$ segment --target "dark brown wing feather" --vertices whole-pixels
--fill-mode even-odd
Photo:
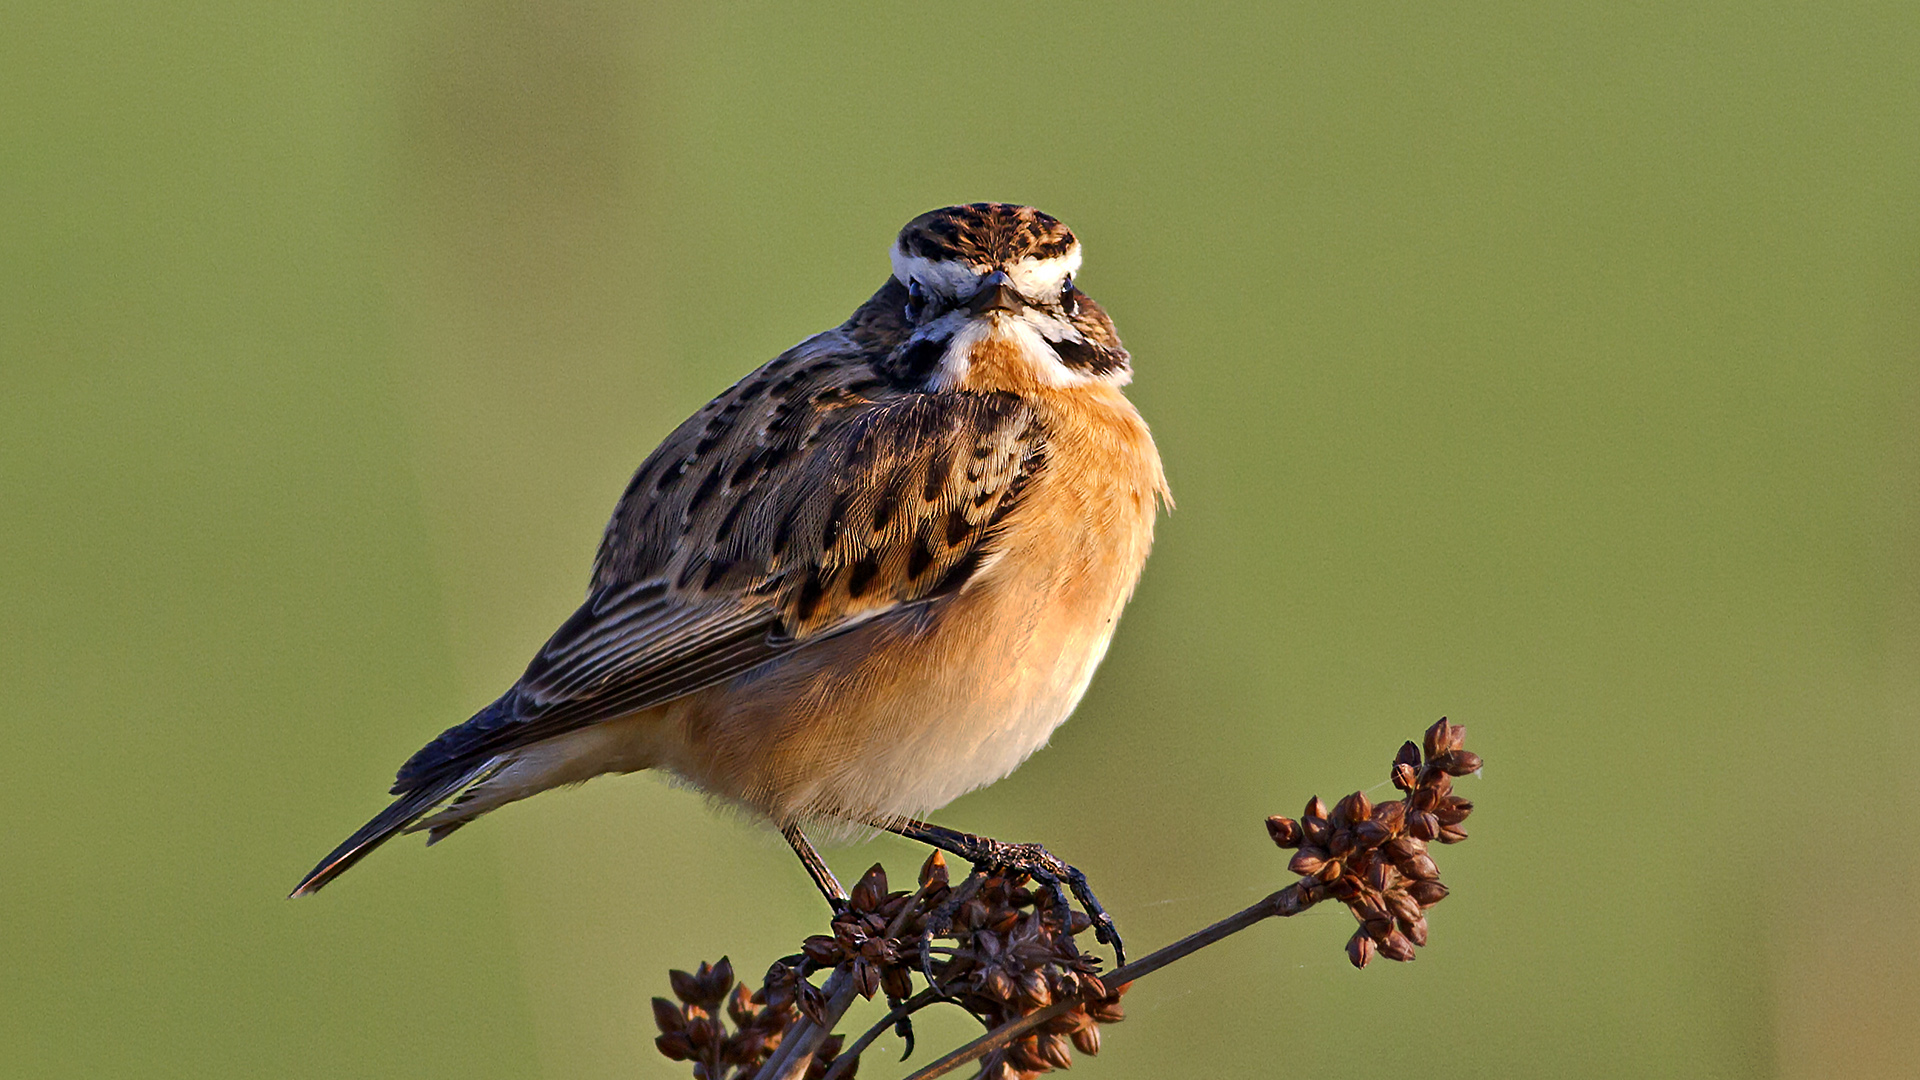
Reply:
[[[403,766],[394,791],[408,792],[510,749],[658,704],[725,680],[807,643],[957,590],[992,553],[992,536],[1044,459],[1043,434],[1030,409],[1012,395],[904,392],[873,374],[864,361],[845,354],[808,355],[805,345],[744,380],[677,429],[639,469],[608,526],[586,603],[550,639],[512,690],[468,722],[444,733]]]

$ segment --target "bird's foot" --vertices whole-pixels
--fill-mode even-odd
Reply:
[[[1048,893],[1064,926],[1070,923],[1070,908],[1066,894],[1069,890],[1089,919],[1098,941],[1114,948],[1117,967],[1125,964],[1124,947],[1115,923],[1091,890],[1083,873],[1037,844],[1012,843],[977,836],[918,821],[887,825],[890,831],[935,846],[971,863],[977,876],[983,872],[1010,871],[1028,875]],[[956,911],[959,904],[949,901]]]

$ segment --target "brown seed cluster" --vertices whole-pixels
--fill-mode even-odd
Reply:
[[[1483,766],[1480,757],[1461,748],[1465,729],[1442,718],[1425,732],[1423,747],[1408,741],[1396,756],[1391,773],[1393,785],[1405,794],[1401,800],[1375,805],[1359,790],[1340,800],[1330,811],[1317,796],[1309,802],[1300,821],[1277,816],[1266,821],[1270,836],[1279,847],[1297,850],[1289,866],[1313,897],[1339,899],[1361,924],[1347,943],[1348,958],[1357,967],[1365,967],[1376,952],[1396,961],[1410,961],[1429,938],[1425,911],[1448,894],[1428,849],[1429,842],[1458,843],[1468,836],[1460,826],[1473,809],[1472,803],[1452,793],[1452,778],[1477,772]]]
[[[990,1029],[1071,998],[1083,1000],[988,1056],[981,1075],[989,1080],[1025,1080],[1071,1065],[1073,1050],[1096,1055],[1100,1046],[1099,1025],[1122,1020],[1121,987],[1110,991],[1098,976],[1099,958],[1079,952],[1073,938],[1091,927],[1082,912],[1062,909],[1044,894],[1036,894],[1025,874],[975,872],[958,886],[951,885],[943,855],[935,851],[921,868],[915,891],[891,891],[884,868],[876,864],[861,879],[827,933],[806,938],[800,953],[772,965],[760,990],[749,995],[744,985],[735,988],[729,963],[671,974],[674,992],[685,1008],[655,998],[655,1017],[663,1033],[655,1043],[668,1058],[694,1061],[696,1080],[729,1080],[750,1075],[771,1056],[800,1015],[823,1025],[830,1017],[827,996],[812,978],[822,972],[843,971],[855,990],[869,998],[885,992],[897,1029],[911,1039],[910,1015],[919,1008],[943,1002],[960,1006]],[[837,1066],[836,1080],[854,1076],[858,1056],[838,1064],[845,1038],[835,1034],[817,1050],[807,1075],[817,1080]],[[933,987],[915,994],[915,984],[931,972]],[[720,1016],[723,999],[735,1030],[730,1034]],[[850,1051],[855,1056],[876,1030]]]
[[[1073,1049],[1092,1056],[1100,1049],[1099,1025],[1121,1021],[1124,1015],[1119,999],[1126,985],[1109,990],[1098,975],[1098,959],[1079,952],[1072,938],[1088,929],[1091,921],[1080,910],[1067,911],[1064,924],[1058,907],[1035,894],[1024,875],[995,874],[978,879],[979,886],[957,906],[950,935],[958,942],[934,968],[937,988],[954,999],[989,1029],[1053,1005],[1056,1000],[1078,997],[1083,1000],[984,1059],[983,1080],[1023,1080],[1071,1065]]]
[[[859,994],[871,1000],[882,988],[895,1004],[911,996],[913,967],[918,958],[918,942],[926,934],[929,917],[950,895],[949,877],[943,856],[936,850],[921,867],[917,892],[890,891],[885,869],[876,862],[853,888],[846,910],[833,917],[830,934],[809,936],[802,945],[802,954],[813,969],[845,968]],[[809,1017],[818,1020],[824,1004],[817,992],[800,996],[800,1007]]]
[[[671,988],[679,1003],[656,997],[652,1002],[655,1021],[661,1032],[654,1042],[661,1053],[673,1061],[693,1061],[694,1080],[732,1080],[752,1076],[777,1048],[798,1017],[792,999],[771,1002],[765,989],[750,994],[744,982],[735,986],[732,965],[724,956],[717,964],[702,963],[696,972],[670,971]],[[829,1039],[818,1049],[806,1075],[812,1080],[820,1080],[844,1042],[837,1036]],[[732,1033],[722,1015],[724,1001],[724,1016],[733,1022]]]

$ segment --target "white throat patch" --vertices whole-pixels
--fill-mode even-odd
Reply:
[[[974,350],[992,339],[1011,345],[1037,381],[1050,387],[1065,388],[1101,382],[1122,386],[1130,380],[1130,372],[1090,374],[1066,366],[1049,342],[1063,339],[1069,330],[1057,318],[1033,312],[972,317],[955,311],[928,325],[934,336],[951,324],[952,337],[928,381],[928,389],[936,391],[952,390],[967,379]]]

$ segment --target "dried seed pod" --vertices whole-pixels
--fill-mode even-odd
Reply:
[[[1390,909],[1395,919],[1403,924],[1421,918],[1421,906],[1406,891],[1395,890],[1384,895],[1385,906]]]
[[[842,955],[841,941],[836,937],[830,937],[823,935],[812,935],[805,939],[802,946],[802,951],[806,958],[819,967],[831,967],[837,964]]]
[[[1458,796],[1447,796],[1438,803],[1432,812],[1442,826],[1460,825],[1473,810],[1473,803]]]
[[[1051,1004],[1052,996],[1046,979],[1040,971],[1028,970],[1019,975],[1018,981],[1021,1000],[1031,1009],[1043,1008]]]
[[[680,1061],[688,1060],[696,1053],[685,1031],[674,1031],[661,1034],[654,1040],[658,1051],[671,1060]]]
[[[1064,1036],[1056,1034],[1042,1034],[1037,1041],[1037,1050],[1039,1058],[1056,1069],[1069,1069],[1073,1063],[1069,1039]]]
[[[1419,766],[1422,761],[1421,746],[1411,741],[1406,741],[1395,754],[1394,762],[1395,766],[1404,765],[1415,767]]]
[[[1302,832],[1302,846],[1312,846],[1324,848],[1330,844],[1333,830],[1329,822],[1323,818],[1305,818],[1300,821]]]
[[[1425,757],[1429,761],[1452,749],[1450,726],[1444,716],[1424,732],[1423,739]]]
[[[1356,844],[1363,848],[1374,848],[1379,846],[1392,836],[1392,832],[1378,820],[1368,820],[1354,827],[1353,834]],[[1389,805],[1400,806],[1397,802]]]
[[[1092,1019],[1101,1024],[1119,1023],[1124,1017],[1124,1010],[1121,1001],[1121,996],[1132,984],[1121,985],[1113,996],[1096,999],[1089,999],[1084,1006],[1087,1013]]]
[[[1407,937],[1395,930],[1376,940],[1381,954],[1396,961],[1407,962],[1415,958],[1414,947]]]
[[[1440,835],[1441,826],[1436,816],[1432,813],[1424,811],[1416,811],[1408,815],[1407,831],[1412,838],[1424,841],[1436,839]]]
[[[1374,858],[1368,868],[1365,879],[1368,886],[1376,891],[1384,892],[1393,886],[1398,876],[1387,860]]]
[[[1356,842],[1353,830],[1349,828],[1339,828],[1333,833],[1328,846],[1332,855],[1337,858],[1345,858],[1355,850]]]
[[[1438,879],[1438,869],[1431,857],[1422,853],[1413,855],[1407,859],[1396,864],[1398,870],[1407,877],[1422,881]]]
[[[887,875],[882,865],[876,862],[862,877],[851,892],[850,905],[854,911],[865,913],[875,911],[884,903],[888,894]]]
[[[1414,945],[1423,947],[1427,944],[1428,936],[1428,925],[1426,919],[1422,916],[1416,916],[1413,920],[1398,921],[1399,928]]]
[[[1436,838],[1442,844],[1453,844],[1466,840],[1468,834],[1457,825],[1449,825],[1441,827]]]
[[[686,1025],[686,1018],[681,1009],[665,998],[655,997],[652,1001],[652,1010],[657,1027],[664,1034],[682,1031]]]
[[[1316,819],[1325,820],[1329,813],[1327,805],[1316,795],[1307,803],[1302,815],[1303,819]]]
[[[921,867],[918,877],[918,882],[922,889],[930,885],[945,886],[949,884],[949,878],[947,864],[943,853],[936,849],[928,857]]]
[[[1372,822],[1390,834],[1396,834],[1404,829],[1407,808],[1405,802],[1397,800],[1376,806]]]
[[[1301,848],[1289,861],[1289,872],[1304,876],[1316,875],[1328,861],[1329,853],[1322,849],[1310,846]]]
[[[1407,887],[1407,894],[1424,908],[1433,906],[1445,898],[1449,891],[1445,885],[1438,880],[1412,881]]]
[[[725,955],[709,969],[703,962],[700,973],[704,978],[709,999],[717,1004],[725,999],[734,984],[734,971],[729,958]]]
[[[1036,1074],[1051,1071],[1051,1065],[1041,1057],[1038,1046],[1039,1036],[1034,1034],[1028,1034],[1010,1044],[1006,1049],[1007,1061],[1022,1070]]]
[[[1004,968],[997,966],[985,970],[982,989],[990,996],[1005,1003],[1012,1000],[1016,991],[1013,981]]]
[[[670,986],[674,995],[687,1004],[699,1003],[705,996],[702,981],[693,973],[673,968],[669,973]]]
[[[1089,1023],[1075,1029],[1070,1036],[1076,1049],[1088,1056],[1095,1056],[1099,1053],[1101,1042],[1100,1030],[1097,1024]]]
[[[913,992],[909,970],[903,966],[893,966],[885,969],[882,978],[882,988],[890,999],[904,999],[910,997]]]
[[[1425,842],[1416,837],[1404,836],[1397,837],[1382,846],[1382,853],[1396,862],[1417,853],[1425,853],[1427,849]]]
[[[1348,939],[1346,947],[1348,957],[1353,966],[1358,969],[1363,969],[1371,959],[1375,951],[1374,941],[1362,930],[1358,930]]]
[[[1403,792],[1413,790],[1417,782],[1418,772],[1415,766],[1403,763],[1394,765],[1391,775],[1391,780],[1394,786]]]
[[[1268,817],[1266,824],[1269,834],[1275,844],[1283,849],[1298,847],[1303,838],[1303,831],[1299,823],[1291,819],[1279,816]]]

